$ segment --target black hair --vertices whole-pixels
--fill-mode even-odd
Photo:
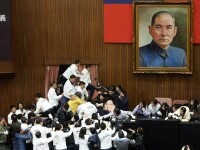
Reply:
[[[14,107],[15,108],[17,107],[15,105],[11,105],[10,108],[11,111]]]
[[[32,104],[28,106],[28,110],[32,110],[30,109],[34,110],[35,109],[35,105],[33,104]]]
[[[43,126],[45,127],[49,127],[47,128],[52,127],[53,122],[54,123],[50,118],[46,118],[48,119],[43,120]]]
[[[92,127],[90,128],[89,129],[92,135],[93,134],[98,133],[96,132],[96,128]]]
[[[42,121],[43,120],[39,117],[40,118],[36,118],[35,122],[37,123],[35,124],[40,124]]]
[[[27,122],[27,118],[26,117],[22,117],[21,120],[22,123],[26,123]]]
[[[68,111],[69,107],[68,103],[65,103],[63,107],[66,111],[67,109]]]
[[[17,103],[17,107],[19,108],[19,104],[25,105],[23,103],[23,101],[22,103],[21,101]]]
[[[100,128],[100,123],[95,123],[95,128],[98,129]]]
[[[161,107],[165,106],[163,107],[168,108],[170,106],[166,103],[164,103],[161,105]]]
[[[75,95],[79,97],[80,99],[82,95],[81,92],[76,92]]]
[[[91,119],[96,120],[98,120],[98,113],[93,113],[91,117]]]
[[[124,95],[125,97],[127,94],[125,90],[121,90],[121,91]]]
[[[180,108],[180,105],[179,104],[175,104],[171,107],[173,108],[174,107],[176,109]]]
[[[101,130],[105,130],[106,129],[106,125],[103,121],[100,126]]]
[[[158,101],[155,99],[151,102],[155,105],[157,105]]]
[[[86,133],[86,127],[82,127],[80,130],[79,137],[82,139],[84,139],[84,137]]]
[[[186,108],[185,107],[181,107],[180,111],[181,109],[183,112],[183,116],[184,116],[186,112]]]
[[[171,16],[174,22],[175,25],[175,18],[174,17],[170,12],[166,11],[159,11],[153,15],[151,21],[151,26],[153,26],[157,17],[161,16],[159,15],[167,14]]]
[[[73,79],[77,77],[75,75],[72,75],[71,74],[70,79]]]
[[[79,86],[84,85],[85,85],[85,82],[81,81],[79,82]]]
[[[18,116],[16,114],[12,114],[11,116],[12,122],[18,122]]]
[[[76,64],[80,64],[82,62],[79,60],[75,60],[74,64],[75,63]]]
[[[94,122],[89,118],[85,120],[85,124],[88,125],[90,125]]]
[[[20,121],[23,116],[22,114],[18,114],[17,117]]]
[[[143,99],[143,101],[139,102],[143,104],[143,107],[146,107],[146,103]]]
[[[109,91],[114,91],[112,92],[116,91],[116,89],[115,85],[111,85],[109,88]]]
[[[124,138],[124,134],[123,131],[118,131],[118,137],[120,138]]]
[[[42,96],[42,94],[40,93],[36,93],[35,97],[37,98],[41,98]]]
[[[121,110],[119,108],[115,108],[114,111],[117,117],[121,112]]]
[[[28,119],[33,118],[31,117],[36,117],[35,113],[31,112],[28,114]]]
[[[62,123],[63,127],[64,128],[68,128],[69,122],[70,121],[65,121]]]
[[[38,130],[35,134],[35,135],[37,138],[41,138],[41,132],[39,131]]]
[[[62,126],[60,123],[56,123],[55,127],[55,131],[60,130],[61,130]]]
[[[86,63],[85,68],[88,68],[92,66],[90,64],[87,64]]]

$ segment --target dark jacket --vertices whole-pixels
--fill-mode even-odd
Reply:
[[[88,140],[88,144],[89,150],[99,150],[100,148],[100,140],[97,133],[92,135],[91,135]]]
[[[71,110],[65,111],[64,112],[63,107],[59,108],[59,109],[56,115],[56,118],[58,118],[58,121],[62,124],[67,121],[70,121],[73,116],[73,114]]]
[[[25,134],[15,133],[13,141],[13,150],[26,150],[26,140],[31,138],[31,133],[29,132]]]

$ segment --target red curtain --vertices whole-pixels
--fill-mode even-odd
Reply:
[[[50,88],[50,83],[54,81],[57,81],[58,74],[59,70],[59,66],[46,66],[45,75],[45,97],[47,97],[47,93],[49,88]]]
[[[99,79],[98,78],[98,65],[91,65],[90,69],[90,73],[91,81],[94,86],[96,86],[96,83],[95,78]],[[83,65],[79,66],[78,70],[80,71],[78,72],[81,72],[85,66],[86,65]]]
[[[96,86],[96,83],[95,78],[99,79],[98,78],[98,65],[92,65],[90,69],[90,71],[91,81],[94,86]]]

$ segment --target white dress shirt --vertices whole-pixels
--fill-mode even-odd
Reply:
[[[91,80],[90,73],[85,67],[81,72],[82,74],[80,78],[80,81],[83,81],[85,84],[87,88],[88,84],[91,84]]]
[[[17,116],[18,114],[22,114],[22,115],[26,114],[26,110],[24,108],[22,111],[20,109],[16,110],[16,112]]]
[[[79,146],[79,150],[89,150],[88,143],[89,135],[85,135],[84,138],[85,139],[81,139],[79,136],[78,142]]]
[[[49,100],[49,103],[53,106],[51,107],[55,106],[58,106],[58,101],[61,99],[62,95],[57,95],[55,89],[51,87],[50,88],[47,95]]]
[[[80,144],[78,143],[80,130],[82,127],[86,127],[86,129],[88,129],[92,127],[94,127],[94,124],[90,125],[86,125],[84,124],[80,127],[74,127],[74,125],[71,125],[70,127],[72,131],[74,136],[74,140],[75,144]],[[90,134],[89,130],[87,130],[86,134],[89,135],[90,135]]]
[[[80,86],[77,86],[75,87],[77,91],[77,92],[80,92],[81,93],[81,99],[83,99],[84,101],[85,97],[88,98],[88,93],[85,87],[83,90]],[[86,96],[84,97],[84,96]]]
[[[79,118],[82,118],[83,114],[89,118],[91,118],[92,114],[97,112],[97,110],[96,106],[89,102],[85,102],[87,103],[84,103],[78,106],[77,111]]]
[[[12,124],[12,119],[11,118],[12,114],[15,114],[12,112],[10,112],[7,117],[8,121],[8,124]]]
[[[157,105],[153,106],[152,102],[148,107],[149,114],[155,115],[159,110],[161,106],[158,102]]]
[[[39,124],[35,124],[31,129],[30,131],[32,135],[33,139],[33,143],[35,139],[36,140],[37,139],[35,135],[36,132],[39,131],[41,132],[41,138],[46,138],[46,135],[52,131],[52,129],[51,128],[43,127],[43,126]]]
[[[69,99],[71,99],[71,96],[75,94],[76,93],[76,89],[74,85],[73,86],[70,80],[67,80],[65,84],[64,85],[63,92],[64,90],[64,96],[68,98]]]
[[[44,98],[39,98],[39,99],[36,104],[36,109],[35,113],[45,112],[46,111],[51,108],[52,108],[52,107],[48,100]]]
[[[109,128],[104,130],[103,130],[99,133],[98,137],[99,136],[100,141],[101,145],[101,149],[110,149],[112,146],[112,139],[111,135],[113,134],[113,130]]]
[[[54,146],[55,144],[56,150],[61,150],[62,148],[62,150],[67,148],[66,143],[66,142],[65,138],[70,136],[72,134],[72,130],[71,130],[68,132],[64,133],[64,132],[60,130],[58,131],[53,132],[55,139],[54,137],[53,142]]]
[[[72,127],[71,125],[70,129],[71,128],[73,132],[74,140],[75,144],[78,144],[79,135],[81,127]]]
[[[131,116],[134,120],[135,119],[135,115],[134,117],[131,111],[126,111],[120,110],[121,112],[118,116],[114,116],[118,119],[123,119],[129,117],[127,116]]]
[[[135,117],[132,113],[131,111],[126,111],[120,110],[121,113],[117,116],[112,112],[110,112],[110,113],[100,117],[101,119],[106,118],[112,117],[117,119],[121,119],[128,118],[130,116],[133,118],[131,119],[135,119]]]
[[[73,65],[69,65],[71,66],[67,68],[67,69],[63,74],[64,77],[68,79],[69,79],[71,75],[75,75],[77,77],[81,77],[81,75],[79,71],[78,72],[78,68],[75,64],[71,64]]]
[[[33,141],[33,150],[49,150],[49,146],[48,143],[50,143],[53,139],[54,137],[45,138],[47,137],[43,138],[38,138]]]

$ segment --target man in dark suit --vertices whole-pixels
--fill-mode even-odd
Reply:
[[[186,65],[186,55],[184,50],[170,45],[176,35],[177,31],[177,27],[175,25],[175,20],[174,16],[170,13],[166,11],[159,11],[153,15],[151,22],[151,26],[149,26],[149,32],[152,37],[152,41],[151,43],[139,48],[140,63],[140,67],[185,67]]]

